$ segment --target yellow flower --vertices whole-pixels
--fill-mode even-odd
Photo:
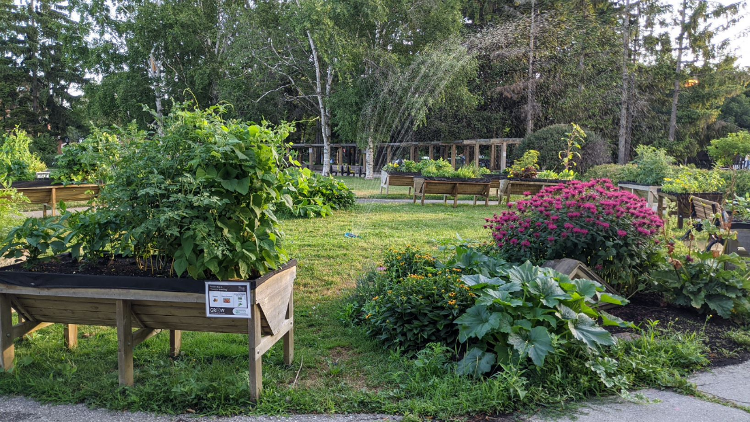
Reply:
[[[448,295],[451,297],[455,297],[456,295],[456,293],[454,292],[452,292]]]
[[[451,306],[456,304],[456,300],[452,300],[448,302],[449,306],[450,304]]]
[[[369,319],[372,315],[371,314],[367,314],[366,317],[366,319]]]
[[[373,301],[377,301],[379,298],[379,296],[375,296],[373,299]]]

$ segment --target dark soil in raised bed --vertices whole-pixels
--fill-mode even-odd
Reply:
[[[707,315],[698,313],[695,309],[677,307],[663,303],[661,297],[655,294],[639,294],[631,298],[631,303],[625,306],[609,309],[608,312],[643,328],[647,326],[647,321],[659,321],[658,327],[664,328],[668,327],[679,332],[702,332],[710,350],[707,357],[715,367],[740,363],[750,359],[750,352],[741,345],[727,337],[727,333],[741,327],[737,323],[715,316],[707,319]],[[625,332],[632,332],[632,330],[615,327],[607,327],[612,333]]]
[[[53,184],[51,179],[36,179],[38,180],[24,181],[17,181],[12,183],[11,188],[24,188],[45,187],[49,187]],[[57,184],[58,187],[63,185]]]
[[[107,259],[103,259],[96,263],[89,263],[85,264],[79,261],[74,260],[70,254],[65,254],[44,262],[37,263],[32,267],[27,267],[23,263],[1,268],[0,271],[13,271],[34,272],[56,274],[76,274],[99,275],[134,276],[143,277],[167,277],[174,278],[174,274],[170,275],[169,270],[172,263],[164,263],[164,269],[151,271],[151,262],[148,270],[141,269],[134,258],[122,257],[113,260]]]

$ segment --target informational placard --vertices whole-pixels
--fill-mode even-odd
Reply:
[[[233,318],[251,318],[250,305],[252,302],[252,293],[249,282],[230,282],[206,281],[206,317]]]

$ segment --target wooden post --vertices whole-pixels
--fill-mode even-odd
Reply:
[[[249,385],[251,400],[257,403],[262,389],[262,355],[259,348],[262,339],[261,328],[260,312],[258,304],[252,304],[251,317],[248,321],[249,359]]]
[[[392,148],[389,144],[389,146],[387,146],[387,164],[392,162]]]
[[[428,152],[428,156],[430,160],[433,160],[434,154],[434,147],[433,145],[429,145]]]
[[[67,349],[71,350],[77,347],[78,341],[78,326],[75,324],[64,324],[64,344]]]
[[[507,163],[507,144],[508,143],[504,142],[501,145],[501,151],[500,170],[502,171],[506,169]]]
[[[56,201],[56,188],[52,188],[51,190],[51,194],[52,212],[52,216],[56,215],[55,214],[56,206],[57,199]]]
[[[308,159],[309,167],[311,170],[314,164],[314,149],[313,147],[309,147],[308,150]]]
[[[131,303],[129,300],[116,300],[116,315],[118,346],[118,368],[119,384],[122,386],[131,386],[134,384],[133,351],[132,318]]]
[[[176,358],[180,354],[182,341],[182,330],[170,330],[170,351],[169,353],[170,357]]]
[[[339,165],[343,164],[343,151],[342,147],[338,147],[337,152],[337,164]]]
[[[285,365],[291,365],[293,361],[294,357],[294,327],[292,326],[289,330],[283,337],[283,357]],[[289,302],[285,316],[286,320],[293,319],[294,311],[293,299],[294,293],[293,294],[293,287],[290,293]]]
[[[13,368],[15,354],[14,345],[12,317],[10,298],[7,294],[0,294],[0,367],[6,371],[8,371]]]
[[[452,165],[455,170],[456,166],[456,145],[452,145],[451,148],[451,158],[450,160]]]
[[[416,147],[415,146],[411,146],[410,149],[410,160],[412,161],[416,161],[415,156],[416,156],[415,151]]]
[[[491,147],[490,165],[490,169],[493,170],[496,168],[496,153],[497,153],[495,144],[492,144]]]
[[[474,164],[477,168],[479,166],[480,150],[480,145],[478,141],[474,147]]]

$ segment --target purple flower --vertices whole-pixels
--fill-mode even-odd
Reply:
[[[623,237],[627,236],[628,233],[624,230],[621,230],[621,229],[617,231],[618,236]]]

